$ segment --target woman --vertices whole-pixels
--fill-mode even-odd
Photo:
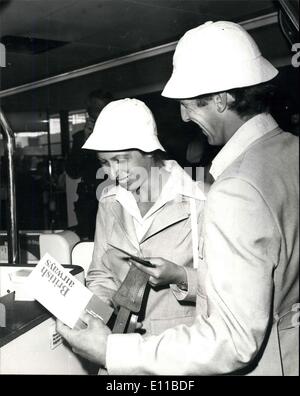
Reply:
[[[195,270],[198,260],[197,246],[204,196],[202,191],[176,162],[166,160],[166,154],[158,139],[155,121],[149,108],[141,101],[129,98],[111,102],[103,109],[98,118],[93,132],[82,148],[96,150],[102,167],[101,171],[109,175],[111,185],[103,191],[100,199],[96,223],[95,244],[92,262],[87,275],[87,286],[104,301],[112,304],[112,297],[123,281],[131,265],[127,258],[116,247],[135,255],[149,259],[154,266],[151,270],[149,293],[145,301],[143,316],[138,319],[143,320],[143,329],[146,335],[155,335],[179,323],[191,324],[194,316],[196,288],[197,280]]]

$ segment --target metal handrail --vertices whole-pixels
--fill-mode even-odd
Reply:
[[[299,32],[299,16],[296,9],[293,8],[293,4],[290,2],[286,0],[279,0],[279,2],[285,14],[291,22],[296,30]],[[298,7],[298,13],[299,11],[299,5]]]
[[[13,264],[17,264],[19,260],[19,242],[17,224],[16,195],[15,192],[15,176],[14,161],[15,143],[15,139],[14,134],[8,123],[4,114],[0,107],[0,130],[4,137],[8,168],[8,219],[7,223],[8,237],[8,262]]]

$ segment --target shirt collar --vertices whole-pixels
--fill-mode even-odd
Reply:
[[[262,113],[253,117],[242,125],[234,134],[213,160],[210,170],[210,174],[214,177],[215,181],[231,163],[236,159],[255,141],[279,126],[271,115],[266,113]]]
[[[173,199],[177,196],[180,195],[192,198],[199,200],[204,200],[206,199],[205,195],[203,191],[200,187],[200,183],[195,182],[185,170],[175,161],[165,161],[166,164],[165,169],[170,172],[170,176],[166,184],[163,189],[161,194],[162,196],[171,197],[169,200]]]
[[[121,186],[120,185],[116,187],[116,194],[115,198],[127,211],[131,216],[135,218],[140,222],[142,218],[135,199],[132,193]]]
[[[176,161],[169,160],[171,161],[165,161],[165,168],[170,175],[161,192],[160,196],[144,217],[144,219],[151,216],[155,212],[158,210],[168,202],[177,198],[177,197],[184,196],[200,200],[206,200],[205,195],[201,188],[180,166]],[[130,215],[140,222],[143,220],[141,216],[135,199],[132,193],[119,185],[111,188],[106,193],[102,195],[102,198],[109,196],[114,195],[116,200],[127,210]]]

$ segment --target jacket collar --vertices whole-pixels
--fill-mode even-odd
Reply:
[[[278,124],[270,114],[263,113],[253,117],[242,125],[235,133],[217,155],[213,161],[210,170],[210,174],[214,177],[215,181],[231,163],[247,150],[247,148],[257,140],[278,127]]]
[[[148,239],[152,236],[176,223],[177,223],[188,218],[190,214],[189,211],[189,203],[185,200],[177,203],[176,208],[171,202],[167,202],[162,208],[159,213],[155,216],[153,221],[151,225],[143,237],[140,243],[142,243]]]
[[[180,195],[202,201],[206,199],[204,192],[204,184],[196,183],[187,172],[187,170],[192,168],[183,169],[176,161],[169,160],[171,161],[166,161],[166,170],[170,172],[170,176],[168,181],[161,194],[167,197],[170,196],[173,198],[175,196],[180,196]]]
[[[152,208],[152,213],[159,212],[154,217],[151,225],[142,239],[140,244],[153,235],[170,226],[189,217],[190,212],[190,208],[188,200],[190,198],[200,201],[204,201],[205,197],[204,193],[200,185],[192,180],[190,176],[178,165],[176,161],[166,161],[166,170],[171,173],[165,185],[159,198],[159,202],[155,203]],[[114,227],[120,227],[126,237],[135,248],[139,250],[139,244],[137,238],[132,216],[136,214],[136,210],[133,205],[137,205],[132,194],[120,186],[113,186],[102,192],[101,201],[108,197],[113,197],[112,207],[112,211],[117,223]],[[126,210],[123,210],[121,204],[122,198],[126,198]],[[172,204],[175,200],[177,202],[176,206]],[[128,197],[129,194],[133,197]]]
[[[140,244],[141,244],[152,236],[174,224],[189,218],[190,214],[189,207],[189,203],[186,199],[176,204],[176,208],[171,202],[166,203],[155,217],[151,225],[139,243],[137,238],[132,216],[127,211],[123,210],[121,205],[116,201],[112,203],[112,213],[116,220],[114,224],[114,230],[121,229],[122,233],[129,243],[134,249],[134,251],[140,251]],[[114,232],[112,232],[112,244],[119,246],[121,238],[119,236],[116,242],[113,237]]]
[[[116,220],[116,224],[115,222],[114,227],[115,231],[119,226],[124,235],[132,246],[133,246],[135,250],[139,250],[139,243],[137,238],[132,216],[126,211],[122,209],[122,207],[119,202],[115,201],[114,201],[111,208],[112,210],[113,215]],[[119,240],[115,242],[115,243],[117,247],[120,242],[120,238],[117,239]],[[111,243],[114,243],[113,239]]]

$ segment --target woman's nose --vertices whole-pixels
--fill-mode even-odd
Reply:
[[[112,179],[117,179],[119,172],[119,168],[118,164],[114,163],[110,165],[110,174]]]

